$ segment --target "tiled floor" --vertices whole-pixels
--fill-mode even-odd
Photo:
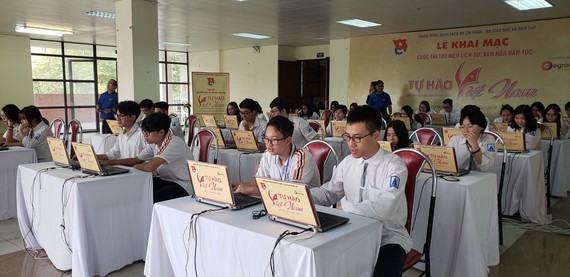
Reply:
[[[500,246],[501,256],[501,263],[497,266],[491,267],[489,277],[508,276],[527,277],[525,276],[542,276],[557,277],[570,276],[570,236],[533,231],[522,231],[512,225],[504,225],[505,237],[504,246]],[[24,251],[24,249],[16,218],[0,222],[0,277],[24,276],[29,277],[48,277],[71,276],[70,272],[62,272],[55,269],[48,259],[35,259]],[[566,198],[557,201],[552,208],[553,218],[560,219],[570,222],[570,199]],[[113,277],[126,277],[143,276],[144,263],[140,261],[107,275]],[[403,274],[406,277],[419,276],[418,270],[411,270]],[[564,223],[555,223],[560,227],[565,226],[565,232],[570,233],[570,227]],[[44,256],[45,252],[38,255]]]

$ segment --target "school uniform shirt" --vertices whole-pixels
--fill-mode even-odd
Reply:
[[[182,127],[180,123],[180,119],[177,117],[172,117],[171,119],[170,128],[175,136],[179,137],[183,139],[184,137],[182,130]]]
[[[432,109],[431,108],[428,112],[424,112],[429,115],[436,114],[436,112]],[[420,113],[420,111],[418,110],[416,110],[415,113],[416,114]]]
[[[286,162],[282,165],[278,155],[273,155],[266,151],[262,156],[256,175],[257,176],[282,180],[287,181],[299,181],[311,187],[318,187],[321,185],[319,171],[317,166],[311,154],[304,149],[292,145],[293,151]]]
[[[326,126],[326,130],[327,136],[332,136],[332,124],[329,123],[327,127]],[[346,118],[342,119],[344,120],[340,120],[342,121],[346,121]],[[330,122],[335,121],[339,121],[337,120],[333,120]]]
[[[515,129],[509,126],[507,129],[507,132],[524,132],[525,134],[525,144],[526,150],[541,150],[541,131],[539,127],[535,131],[529,132],[526,131],[526,128]]]
[[[289,120],[293,123],[294,127],[292,138],[292,142],[297,146],[302,147],[314,138],[318,134],[314,130],[309,124],[308,121],[300,117],[289,117]]]
[[[187,160],[193,160],[193,155],[190,149],[182,139],[172,134],[170,130],[161,145],[151,144],[147,144],[143,150],[138,154],[138,158],[144,161],[148,161],[155,157],[159,157],[166,161],[156,169],[156,172],[161,179],[177,183],[187,191],[190,195],[194,194],[191,184],[190,178],[187,166]]]
[[[460,122],[460,110],[456,108],[453,108],[451,112],[446,112],[443,108],[439,113],[439,114],[444,115],[446,115],[446,119],[448,123],[448,125],[452,125]]]
[[[483,134],[479,138],[477,142],[478,145],[481,150],[482,156],[481,162],[479,165],[475,160],[475,158],[471,156],[471,150],[467,146],[467,141],[463,135],[457,135],[451,138],[447,145],[447,146],[454,147],[456,155],[457,165],[459,169],[470,169],[479,171],[484,172],[488,172],[493,164],[496,153],[496,149],[495,138],[490,135]],[[471,165],[471,168],[468,167]]]
[[[408,253],[412,247],[413,243],[405,227],[407,212],[405,193],[405,188],[408,173],[406,165],[399,157],[380,148],[376,154],[369,159],[355,158],[350,155],[344,158],[333,173],[331,180],[320,187],[311,189],[312,198],[316,204],[328,206],[341,201],[342,209],[348,212],[377,219],[383,222],[383,229],[381,241],[381,246],[389,244],[398,244]],[[365,164],[368,164],[364,180],[364,188],[361,187]]]
[[[142,130],[136,122],[127,133],[125,129],[119,134],[116,142],[113,147],[106,155],[109,160],[123,159],[137,157],[140,152],[144,149],[147,144],[144,138]]]
[[[311,116],[307,118],[310,119],[315,120],[319,120],[320,118],[320,116],[315,112],[313,112]]]
[[[502,117],[497,117],[499,118],[496,118],[492,121],[495,123],[503,123],[503,121]]]
[[[259,143],[264,143],[265,131],[267,123],[265,120],[261,120],[257,117],[253,126],[250,130],[254,132],[255,139],[256,138]],[[246,120],[241,120],[239,127],[238,125],[238,130],[245,130],[244,124]]]
[[[13,134],[12,132],[13,138],[14,140],[20,142],[22,141],[22,137],[20,136],[19,127],[20,124],[18,123],[14,123],[13,126]],[[3,136],[6,140],[7,136],[8,130],[7,129]]]
[[[22,138],[22,143],[24,147],[29,148],[33,148],[36,152],[38,162],[52,161],[52,159],[47,140],[47,137],[53,137],[53,134],[49,126],[42,121],[36,127],[31,130],[29,130],[25,137]]]

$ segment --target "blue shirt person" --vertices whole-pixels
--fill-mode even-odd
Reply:
[[[389,94],[383,91],[384,87],[384,84],[382,80],[377,81],[376,91],[372,93],[368,99],[367,104],[368,105],[379,109],[382,114],[384,119],[388,121],[392,112],[392,103]]]
[[[99,113],[99,117],[102,122],[102,134],[112,133],[106,121],[108,119],[115,119],[114,112],[114,108],[118,103],[118,93],[116,92],[117,86],[117,81],[111,78],[107,83],[107,91],[103,92],[100,96],[96,106],[97,112]]]

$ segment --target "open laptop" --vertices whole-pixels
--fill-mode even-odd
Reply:
[[[508,153],[525,153],[529,151],[526,148],[525,134],[522,132],[496,132],[504,141],[506,145]],[[503,146],[501,143],[497,143],[497,151],[503,151]]]
[[[392,121],[397,120],[403,121],[407,130],[411,130],[411,125],[410,118],[406,116],[405,117],[401,117],[393,116],[391,117]]]
[[[447,145],[452,137],[458,135],[462,135],[462,133],[461,129],[455,128],[442,128],[443,134],[443,144],[446,145]]]
[[[214,115],[206,115],[205,114],[201,115],[201,116],[204,123],[205,127],[212,128],[216,128],[218,127]]]
[[[230,130],[236,147],[240,151],[250,153],[259,152],[263,152],[264,150],[259,148],[259,146],[255,137],[253,131],[236,130]]]
[[[117,135],[121,133],[123,130],[121,126],[120,128],[118,121],[116,120],[106,120],[106,121],[110,128],[113,134]]]
[[[496,127],[496,132],[506,132],[508,128],[509,124],[507,123],[499,122],[495,122],[493,123]]]
[[[233,141],[231,141],[224,136],[222,130],[218,128],[210,128],[210,132],[211,130],[215,135],[217,139],[217,143],[219,148],[227,149],[234,148],[235,148],[235,145]],[[212,140],[211,144],[214,145],[214,140]]]
[[[390,142],[386,141],[378,141],[378,143],[382,149],[383,149],[389,152],[393,152],[393,148]]]
[[[195,196],[196,201],[205,203],[221,207],[228,207],[231,209],[236,210],[260,203],[262,199],[238,193],[232,191],[227,172],[227,167],[223,165],[212,164],[188,160],[187,163]]]
[[[128,173],[130,169],[114,166],[107,165],[102,167],[97,159],[94,151],[92,145],[88,144],[78,143],[72,142],[76,155],[81,167],[83,173],[92,175],[107,176],[119,174]]]
[[[459,169],[457,163],[455,148],[451,147],[443,146],[429,146],[414,144],[414,148],[428,156],[434,165],[437,173],[440,175],[454,176],[459,177],[467,174],[471,171],[468,169]],[[428,170],[430,165],[424,164],[424,170]]]
[[[345,121],[331,121],[331,133],[333,137],[343,137],[341,136],[345,133],[346,129],[347,122]]]
[[[320,232],[324,232],[349,222],[348,218],[338,216],[321,212],[317,212],[311,196],[308,186],[302,183],[297,183],[255,176],[255,180],[260,191],[265,209],[270,219],[276,221],[303,228],[311,227]]]
[[[553,138],[556,139],[554,140],[559,139],[558,134],[559,134],[558,129],[557,123],[549,122],[544,122],[543,124],[547,126],[551,129],[553,133]],[[550,132],[546,127],[542,133],[542,139],[545,140],[550,140]]]
[[[69,155],[67,153],[66,148],[62,139],[50,137],[47,137],[48,144],[50,153],[51,153],[52,159],[55,165],[66,168],[76,169],[80,168],[79,162],[75,160],[70,159]]]
[[[431,125],[446,126],[448,125],[446,115],[444,114],[432,114],[431,116],[430,114],[431,120]]]
[[[239,127],[238,121],[236,115],[224,115],[224,121],[226,130],[227,129],[233,130],[237,130]]]

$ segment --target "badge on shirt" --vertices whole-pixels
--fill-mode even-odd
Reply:
[[[399,177],[395,176],[391,176],[390,179],[390,187],[392,187],[396,189],[399,189],[400,179]]]
[[[313,131],[312,127],[311,126],[307,126],[306,130],[307,128],[307,132],[309,132]]]
[[[33,140],[38,140],[41,136],[41,134],[36,134],[33,136]]]
[[[496,152],[496,147],[495,143],[490,143],[488,144],[487,145],[487,151],[490,152]]]

